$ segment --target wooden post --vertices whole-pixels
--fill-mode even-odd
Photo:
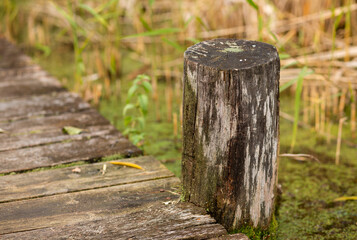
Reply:
[[[187,49],[184,56],[184,92],[183,115],[183,156],[182,160],[183,196],[184,200],[205,208],[228,230],[235,230],[247,225],[257,228],[266,229],[271,222],[276,194],[278,141],[279,113],[279,89],[280,59],[274,46],[260,42],[230,39],[217,39],[199,43]]]

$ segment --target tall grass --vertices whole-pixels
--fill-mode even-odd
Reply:
[[[291,114],[294,122],[292,149],[299,124],[299,117],[302,113],[300,103],[304,102],[304,123],[327,135],[323,126],[338,125],[340,117],[345,117],[349,120],[351,140],[355,135],[357,77],[353,59],[357,57],[357,31],[357,0],[326,0],[312,1],[266,0],[226,1],[222,0],[190,1],[185,0],[171,1],[166,0],[146,1],[142,0],[130,1],[109,0],[104,2],[92,0],[53,0],[23,1],[5,0],[0,2],[0,33],[37,53],[50,55],[52,49],[60,48],[73,53],[75,66],[74,89],[96,105],[100,99],[114,95],[121,96],[122,86],[133,80],[136,75],[144,73],[150,76],[152,88],[152,99],[155,105],[157,120],[165,120],[174,122],[181,118],[179,110],[172,107],[180,105],[181,80],[183,51],[189,46],[202,40],[221,37],[232,37],[264,41],[276,45],[282,57],[282,75],[281,79],[283,94],[295,96],[295,109]],[[165,84],[165,96],[159,95],[158,84]],[[166,108],[167,115],[160,114],[161,108]],[[307,68],[313,70],[314,74],[306,74]],[[128,59],[134,64],[124,65]]]

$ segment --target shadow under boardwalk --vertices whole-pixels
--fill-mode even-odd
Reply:
[[[132,144],[105,119],[78,96],[65,90],[58,81],[49,75],[5,39],[0,38],[0,224],[0,239],[182,239],[186,238],[207,239],[224,236],[218,239],[234,239],[226,235],[226,230],[201,209],[187,203],[179,203],[179,180],[159,162],[152,157],[141,156],[141,151]],[[115,166],[103,161],[97,162],[105,157],[114,154],[125,157],[125,161],[138,164],[145,170]],[[84,129],[83,133],[75,135],[67,135],[62,132],[63,126],[71,126]],[[67,163],[75,163],[71,166],[55,168],[50,167]]]

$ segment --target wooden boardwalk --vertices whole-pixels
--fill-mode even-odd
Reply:
[[[104,118],[78,96],[65,90],[58,81],[34,64],[13,45],[0,37],[0,216],[0,239],[212,239],[247,239],[240,235],[227,236],[226,230],[201,209],[187,203],[179,203],[180,181],[158,161],[149,156],[141,156],[141,151],[133,145]],[[146,170],[115,166],[103,161],[103,157],[118,154],[128,162],[139,164]],[[84,129],[83,133],[75,135],[64,134],[62,129],[65,125]],[[62,167],[67,163],[76,163],[68,167]],[[102,172],[105,164],[107,169]]]

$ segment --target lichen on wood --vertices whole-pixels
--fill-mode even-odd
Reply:
[[[197,44],[187,49],[184,62],[184,93],[183,116],[183,156],[182,160],[183,194],[184,199],[205,208],[221,223],[229,230],[233,230],[247,224],[254,227],[267,228],[270,223],[274,208],[277,163],[278,141],[279,82],[280,62],[276,49],[271,45],[259,42],[229,39],[216,39]]]

